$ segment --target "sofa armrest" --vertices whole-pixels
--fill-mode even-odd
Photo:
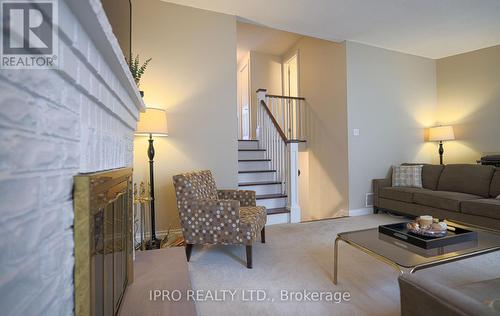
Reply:
[[[495,311],[484,303],[469,296],[456,288],[450,287],[439,283],[429,278],[422,274],[403,275],[398,278],[401,298],[401,316],[415,316],[422,315],[431,316],[454,315],[460,316],[469,315],[497,315]]]
[[[218,196],[219,199],[224,200],[236,200],[240,202],[240,206],[242,207],[249,206],[256,206],[256,195],[255,191],[247,190],[217,190]]]
[[[374,179],[373,182],[373,202],[375,207],[378,207],[379,205],[379,194],[381,189],[385,187],[390,187],[392,184],[392,179],[388,178],[383,178],[385,179]]]

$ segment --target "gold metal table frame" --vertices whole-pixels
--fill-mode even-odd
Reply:
[[[342,234],[351,233],[356,231],[351,232],[339,233],[336,238],[334,244],[334,268],[333,283],[338,285],[338,263],[339,265],[338,255],[339,251],[338,246],[339,242],[342,241],[351,246],[358,249],[367,254],[387,264],[395,269],[400,275],[405,274],[411,274],[417,271],[436,266],[477,256],[500,250],[500,246],[471,252],[451,257],[441,259],[408,267],[402,266],[388,258],[350,240],[342,237]],[[372,229],[361,230],[359,231],[376,230],[378,228],[370,228]]]

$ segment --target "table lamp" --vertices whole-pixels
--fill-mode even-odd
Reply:
[[[141,112],[135,135],[142,136],[149,136],[149,144],[148,151],[150,174],[150,199],[151,197],[150,206],[151,230],[151,239],[146,249],[159,249],[161,241],[156,238],[155,223],[155,209],[154,186],[154,160],[155,150],[153,144],[153,136],[160,137],[168,136],[167,119],[166,111],[162,109],[148,107],[142,114]]]
[[[431,127],[429,130],[429,141],[439,142],[439,150],[438,150],[440,158],[440,164],[443,165],[443,153],[444,155],[443,141],[452,140],[456,139],[455,138],[453,127],[448,125],[449,126],[443,126]]]

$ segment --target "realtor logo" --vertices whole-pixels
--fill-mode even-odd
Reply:
[[[2,34],[0,56],[0,68],[7,69],[52,69],[57,67],[58,47],[57,19],[58,17],[57,4],[57,0],[0,0],[1,6],[1,18]]]

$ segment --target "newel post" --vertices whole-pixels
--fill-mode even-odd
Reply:
[[[289,192],[288,207],[290,211],[290,223],[299,223],[301,220],[301,211],[299,203],[299,185],[298,181],[299,173],[299,143],[295,142],[293,142],[286,144],[289,148],[289,171],[290,179]]]
[[[261,100],[265,102],[266,98],[267,90],[265,89],[259,89],[256,91],[257,97],[257,109],[256,114],[257,112],[256,127],[256,137],[258,141],[259,139],[259,146],[260,146],[262,139],[261,140],[262,133],[262,129],[263,127],[261,126],[262,122],[262,115],[261,111],[262,109],[261,104]]]

